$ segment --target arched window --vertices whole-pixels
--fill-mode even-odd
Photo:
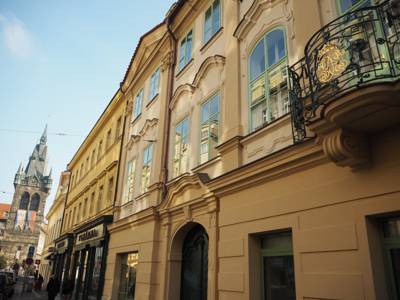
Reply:
[[[250,96],[251,124],[251,131],[255,130],[261,127],[265,124],[269,123],[289,112],[289,101],[287,87],[287,57],[285,31],[280,28],[276,28],[265,35],[255,46],[250,56],[249,63],[249,92]]]
[[[40,197],[36,192],[32,197],[29,208],[29,210],[34,211],[38,211],[39,206],[40,202]]]
[[[20,209],[25,210],[29,209],[28,208],[29,203],[30,195],[28,192],[24,192],[21,197],[19,208]]]
[[[180,299],[203,300],[207,299],[208,262],[208,236],[204,229],[201,225],[195,225],[187,234],[184,240],[182,251],[182,260],[181,283],[181,294]]]

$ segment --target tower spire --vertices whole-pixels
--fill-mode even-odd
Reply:
[[[47,127],[48,127],[46,123],[44,131],[40,139],[40,143],[42,144],[46,144],[47,142]]]

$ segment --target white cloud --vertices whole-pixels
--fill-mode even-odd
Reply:
[[[33,38],[23,22],[15,16],[13,15],[6,16],[0,13],[0,26],[2,30],[5,45],[12,55],[21,58],[26,58],[33,54],[34,48],[34,43]]]

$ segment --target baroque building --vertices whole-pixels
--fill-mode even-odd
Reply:
[[[39,237],[44,220],[44,210],[47,198],[52,184],[51,173],[46,173],[47,155],[47,125],[39,141],[35,146],[26,168],[20,165],[14,179],[14,183],[15,191],[9,212],[4,233],[0,240],[1,250],[10,265],[15,261],[21,262],[29,257],[34,258],[36,253]]]
[[[168,300],[259,299],[275,300],[314,299],[398,299],[400,294],[400,158],[400,63],[400,1],[356,0],[179,0],[171,7],[163,21],[141,37],[120,87],[120,101],[124,103],[122,139],[113,175],[117,178],[113,205],[103,198],[104,188],[93,188],[103,175],[85,175],[90,159],[86,154],[91,138],[86,140],[69,165],[77,186],[68,194],[63,230],[70,238],[74,256],[75,299],[164,299]],[[88,216],[87,207],[105,206],[104,210]],[[109,174],[107,164],[96,162],[100,174]],[[97,123],[104,124],[104,114]],[[96,136],[95,129],[88,136]]]

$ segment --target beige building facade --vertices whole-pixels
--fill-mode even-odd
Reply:
[[[400,190],[400,162],[398,155],[400,148],[399,54],[400,16],[397,1],[293,0],[179,1],[168,12],[165,20],[141,38],[121,86],[121,97],[127,105],[113,223],[107,226],[110,236],[106,265],[103,299],[396,299],[400,296]]]

